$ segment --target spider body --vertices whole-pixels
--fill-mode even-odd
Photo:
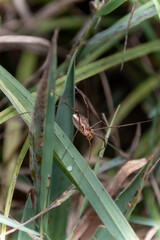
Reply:
[[[94,132],[92,128],[89,123],[88,119],[82,115],[77,112],[72,116],[74,126],[85,136],[86,136],[87,140],[90,141],[91,141],[91,140],[94,136]]]

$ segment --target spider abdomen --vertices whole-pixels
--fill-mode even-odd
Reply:
[[[85,136],[86,136],[89,141],[94,137],[94,133],[92,128],[90,126],[88,119],[82,115],[78,113],[74,113],[72,117],[74,126]]]

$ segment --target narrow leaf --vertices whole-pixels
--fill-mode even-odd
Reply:
[[[5,225],[12,227],[12,228],[16,228],[21,224],[16,221],[7,217],[4,217],[1,213],[0,215],[0,223],[7,224]],[[39,233],[33,230],[26,227],[21,227],[20,230],[25,232],[39,236]],[[1,238],[3,235],[0,235]]]
[[[54,144],[53,132],[54,128],[55,108],[55,104],[54,100],[55,96],[55,85],[56,77],[57,57],[57,46],[56,48],[57,40],[57,32],[56,30],[53,40],[51,44],[52,47],[53,45],[53,49],[50,49],[51,64],[49,70],[49,74],[48,83],[46,83],[47,87],[47,97],[45,105],[46,110],[45,114],[44,131],[43,145],[42,156],[41,178],[41,192],[40,196],[41,206],[41,210],[45,208],[46,207],[44,204],[47,199],[49,196],[47,198],[47,193],[48,177],[50,180],[50,178],[52,174],[53,154]]]
[[[72,140],[74,127],[73,126],[72,117],[74,110],[75,88],[75,63],[76,53],[74,53],[71,60],[67,74],[66,80],[65,83],[65,87],[59,102],[56,118],[56,120],[58,124],[70,139],[71,140]],[[57,239],[57,240],[65,238],[66,232],[67,221],[68,215],[69,201],[66,201],[64,204],[57,208],[49,212],[49,235],[51,239]],[[51,191],[50,202],[53,202],[61,193],[65,191],[65,190],[71,183],[68,178],[59,166],[55,160],[53,163],[53,168],[52,172],[53,172],[51,180]],[[70,105],[71,107],[67,106],[66,104]]]
[[[22,222],[24,222],[29,219],[32,218],[34,213],[33,212],[33,207],[30,196],[29,196],[25,205],[24,211],[23,213]],[[20,231],[19,230],[18,239],[18,240],[22,240],[20,239],[27,240],[32,240],[32,238],[28,236],[28,234],[24,232]],[[31,228],[29,229],[33,229],[35,228],[33,220],[32,222],[26,225],[26,227]]]
[[[110,0],[106,5],[96,12],[96,16],[98,17],[109,14],[110,13],[121,5],[128,0],[118,0],[120,1],[114,0]]]
[[[56,120],[58,124],[70,139],[72,139],[73,135],[73,131],[74,129],[72,120],[72,116],[74,112],[74,108],[75,92],[75,65],[76,51],[73,55],[68,69],[67,76],[65,83],[64,91],[63,92],[59,102],[57,111]],[[70,107],[66,106],[68,105],[72,106]]]

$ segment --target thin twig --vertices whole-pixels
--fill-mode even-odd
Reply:
[[[135,0],[135,1],[131,10],[131,12],[127,27],[126,31],[125,40],[124,47],[123,51],[122,62],[120,70],[122,71],[124,66],[124,62],[126,51],[128,39],[128,34],[130,25],[133,15],[137,1],[138,0]]]

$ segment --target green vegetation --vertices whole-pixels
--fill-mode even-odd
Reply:
[[[144,239],[152,232],[154,239],[160,239],[160,185],[158,175],[160,168],[159,160],[160,132],[159,116],[160,54],[160,41],[158,37],[160,6],[159,1],[142,1],[111,0],[107,2],[96,0],[90,2],[90,9],[88,1],[73,0],[67,1],[41,1],[30,1],[20,7],[8,1],[2,2],[1,33],[0,37],[2,57],[0,69],[0,137],[0,161],[1,166],[0,207],[1,239],[32,239],[36,236],[40,239],[62,240],[67,239],[129,240]],[[91,141],[74,129],[72,118],[73,113],[85,115],[89,121],[91,126],[95,125],[93,132],[95,136]],[[77,120],[82,132],[86,130],[86,125],[81,127],[81,121]],[[10,7],[14,10],[11,16]]]

